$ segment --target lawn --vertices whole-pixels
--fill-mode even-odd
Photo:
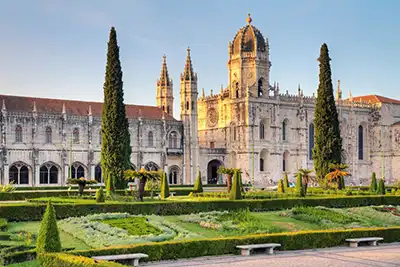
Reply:
[[[12,265],[7,265],[7,267],[40,267],[40,263],[36,260],[35,261],[31,261],[19,263],[11,264]]]

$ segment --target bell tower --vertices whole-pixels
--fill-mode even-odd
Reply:
[[[157,81],[157,91],[156,96],[157,106],[162,109],[163,109],[163,111],[172,116],[173,116],[173,84],[172,79],[169,78],[169,77],[166,60],[166,56],[164,55],[163,57],[163,61],[161,70],[160,77]]]

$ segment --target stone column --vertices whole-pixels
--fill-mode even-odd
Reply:
[[[39,186],[40,182],[40,167],[37,163],[34,167],[34,178],[32,182],[32,185],[37,186]]]
[[[4,166],[4,184],[9,184],[9,166],[10,165],[6,164]]]
[[[69,178],[69,167],[66,163],[64,166],[64,173],[62,179],[62,184],[65,184],[66,183],[68,178]]]
[[[90,166],[90,179],[93,180],[95,179],[95,166],[96,165],[92,164]]]

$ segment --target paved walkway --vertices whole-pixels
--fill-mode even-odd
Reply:
[[[400,244],[392,244],[388,245],[384,244],[378,247],[367,247],[351,248],[345,247],[325,249],[296,251],[291,251],[279,252],[275,255],[268,255],[236,256],[231,255],[215,257],[203,257],[193,259],[143,264],[144,266],[155,267],[193,267],[197,266],[218,267],[260,267],[264,266],[273,267],[329,267],[360,267],[364,266],[373,267],[400,267]]]

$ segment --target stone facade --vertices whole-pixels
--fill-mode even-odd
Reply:
[[[216,172],[219,166],[242,168],[244,181],[251,181],[253,177],[257,186],[263,186],[276,182],[286,171],[290,177],[300,168],[313,168],[311,153],[314,137],[313,121],[316,97],[304,96],[300,86],[294,95],[280,92],[279,83],[270,84],[269,43],[247,17],[247,24],[240,29],[228,47],[229,84],[218,92],[206,96],[204,91],[198,96],[197,75],[194,71],[189,48],[183,73],[180,78],[180,121],[173,119],[173,83],[168,74],[166,59],[164,55],[160,77],[157,81],[157,107],[126,105],[131,138],[132,151],[131,160],[133,168],[163,169],[168,173],[171,184],[193,184],[199,170],[204,183],[219,183],[223,181]],[[64,185],[68,177],[85,177],[102,182],[100,162],[101,136],[100,132],[102,103],[0,95],[2,106],[0,121],[1,133],[0,183],[7,183],[12,180],[19,185]],[[376,95],[343,98],[339,81],[336,98],[343,141],[344,157],[352,175],[347,182],[367,184],[372,171],[376,172],[378,177],[384,176],[389,182],[400,178],[400,101]]]

